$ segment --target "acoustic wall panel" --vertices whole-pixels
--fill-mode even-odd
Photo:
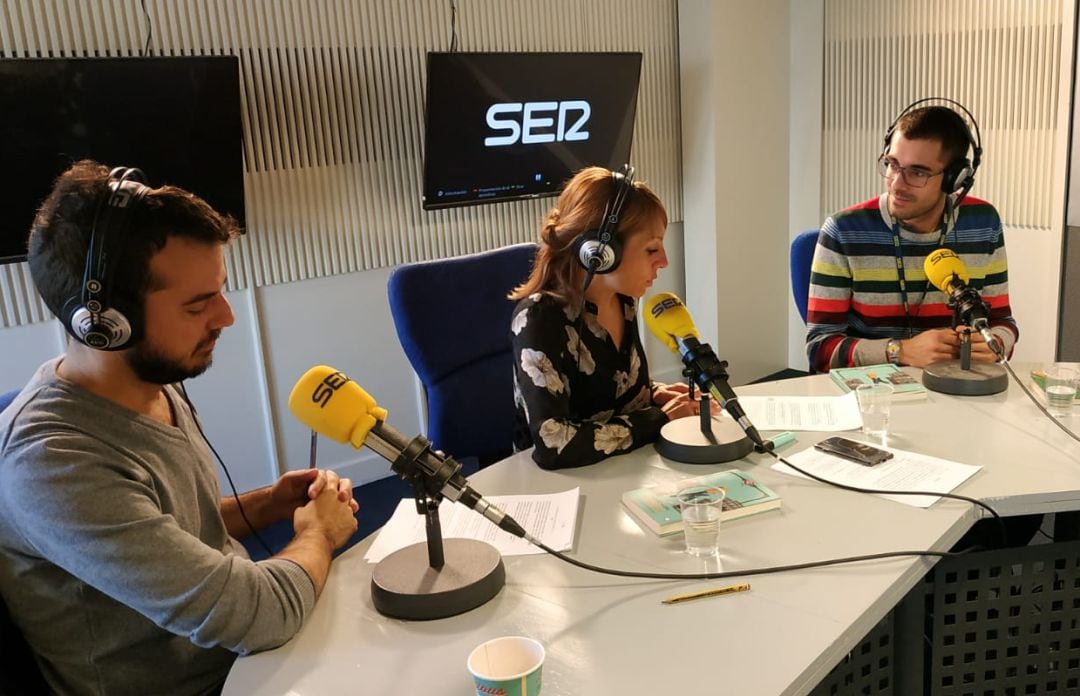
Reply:
[[[554,198],[424,212],[421,202],[426,51],[450,48],[451,2],[437,0],[147,0],[145,15],[138,0],[8,0],[0,4],[0,57],[140,56],[149,36],[149,55],[235,55],[240,56],[248,234],[234,246],[227,262],[231,289],[296,281],[479,251],[535,238],[539,222]],[[456,2],[458,49],[494,51],[643,51],[644,57],[632,154],[639,173],[661,196],[674,223],[682,220],[676,0],[470,0]],[[0,327],[47,320],[49,314],[33,291],[25,265],[0,267]]]

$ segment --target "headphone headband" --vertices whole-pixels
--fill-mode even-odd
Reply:
[[[126,347],[141,336],[141,317],[129,317],[133,312],[131,307],[117,308],[112,275],[117,262],[115,258],[123,249],[123,240],[119,238],[126,233],[128,219],[132,211],[149,191],[142,171],[136,168],[116,167],[110,173],[105,193],[99,200],[91,228],[83,277],[78,296],[71,298],[66,304],[64,323],[69,332],[79,341],[93,348],[104,350],[114,350]]]
[[[588,287],[594,274],[612,272],[621,262],[621,247],[617,235],[618,226],[628,201],[634,190],[634,167],[627,163],[623,165],[619,171],[610,171],[614,190],[607,201],[598,229],[584,232],[577,238],[576,249],[579,261],[588,272],[584,289]]]
[[[605,208],[604,216],[597,234],[601,244],[609,244],[616,233],[621,216],[628,200],[634,189],[634,167],[627,163],[617,172],[612,170],[611,175],[615,184],[615,191]]]
[[[943,188],[947,194],[961,191],[954,202],[955,206],[966,196],[974,182],[974,176],[981,162],[982,155],[981,134],[977,121],[972,113],[962,104],[952,99],[943,97],[925,97],[908,104],[893,120],[885,133],[883,145],[882,156],[887,154],[893,136],[899,123],[905,115],[920,105],[932,102],[941,102],[958,107],[967,117],[967,122],[955,108],[945,107],[957,114],[963,126],[968,145],[972,151],[972,159],[968,163],[966,156],[961,158],[958,168],[956,162],[950,162],[946,171],[947,176],[942,179]],[[972,127],[968,127],[969,120]]]

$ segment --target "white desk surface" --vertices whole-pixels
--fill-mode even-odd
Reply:
[[[659,600],[672,594],[739,582],[739,578],[709,581],[655,581],[618,578],[583,571],[546,555],[505,558],[507,585],[492,601],[463,615],[424,623],[389,619],[375,612],[370,595],[371,565],[362,560],[372,536],[335,560],[327,586],[312,616],[299,634],[282,648],[238,659],[223,690],[226,695],[283,694],[310,696],[335,693],[463,695],[473,693],[465,658],[475,645],[500,635],[527,634],[546,645],[543,695],[659,694],[685,690],[688,679],[718,680],[723,686],[702,692],[748,695],[805,694],[907,593],[932,565],[933,559],[914,557],[750,577],[752,591],[675,605],[662,605]],[[708,466],[674,463],[647,447],[585,468],[546,473],[520,453],[471,477],[474,487],[484,495],[557,492],[580,485],[583,494],[573,556],[591,563],[624,569],[696,572],[716,567],[682,553],[682,535],[661,539],[636,524],[619,504],[623,491],[663,480],[730,468],[744,469],[782,495],[783,508],[724,524],[721,534],[721,564],[726,571],[896,550],[948,550],[981,514],[962,501],[942,500],[927,510],[772,472],[772,458],[754,453],[740,461]],[[889,445],[985,467],[955,492],[987,501],[1003,515],[1080,509],[1080,446],[1045,419],[1013,382],[1005,394],[963,398],[931,393],[926,400],[894,403]],[[823,395],[840,393],[826,375],[741,387],[739,394]],[[827,436],[803,431],[780,454],[794,453]],[[1065,419],[1073,430],[1080,428],[1080,414]],[[1016,366],[1017,374],[1027,380],[1027,368]]]

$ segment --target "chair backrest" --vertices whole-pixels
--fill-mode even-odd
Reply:
[[[20,389],[16,389],[0,394],[0,412],[2,412],[15,398],[20,392]]]
[[[792,240],[790,248],[790,274],[792,286],[793,299],[805,324],[807,320],[807,310],[812,261],[819,233],[819,229],[812,229],[800,233]]]
[[[390,308],[402,347],[425,389],[428,405],[427,436],[436,447],[455,457],[476,457],[483,466],[511,454],[514,416],[512,353],[510,338],[510,321],[514,304],[506,295],[528,277],[537,248],[536,244],[519,244],[483,253],[398,267],[389,275],[388,288]]]

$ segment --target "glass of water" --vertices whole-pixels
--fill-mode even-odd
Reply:
[[[724,500],[726,493],[723,488],[704,486],[692,486],[678,491],[677,496],[683,520],[686,550],[690,555],[701,557],[716,556],[718,552],[720,523]]]
[[[890,417],[891,405],[894,389],[889,383],[875,383],[859,385],[856,389],[856,395],[863,423],[862,432],[882,445],[886,445]]]
[[[1046,372],[1046,398],[1048,409],[1056,415],[1069,415],[1076,397],[1078,373],[1076,369],[1072,366],[1060,364],[1053,364]]]

